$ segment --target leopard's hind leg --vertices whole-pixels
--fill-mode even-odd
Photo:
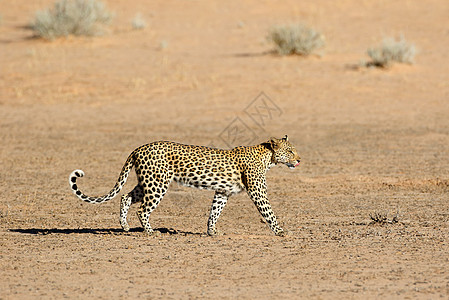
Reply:
[[[162,199],[166,193],[170,183],[173,177],[172,173],[168,172],[166,168],[161,167],[159,168],[155,168],[150,172],[153,180],[151,182],[138,179],[142,182],[143,190],[143,198],[141,206],[138,210],[137,214],[145,231],[149,235],[153,235],[153,230],[150,224],[149,219],[151,212],[155,209]]]
[[[223,194],[224,193],[215,192],[214,198],[212,204],[208,221],[208,227],[207,231],[208,235],[217,235],[217,231],[215,227],[216,223],[217,222],[222,210],[226,204],[228,199],[227,195]]]
[[[130,228],[127,222],[127,217],[128,211],[132,203],[142,202],[144,193],[142,188],[138,183],[133,190],[127,194],[126,194],[121,197],[120,208],[120,224],[124,231],[129,231]]]

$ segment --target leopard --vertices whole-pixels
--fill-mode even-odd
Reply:
[[[230,197],[239,193],[245,191],[257,208],[264,221],[275,235],[282,236],[286,234],[279,224],[267,196],[266,172],[276,164],[282,164],[294,170],[300,163],[300,157],[296,149],[289,141],[287,134],[282,138],[271,138],[267,141],[253,146],[239,146],[229,150],[203,146],[189,145],[168,141],[159,141],[148,143],[137,148],[129,155],[113,188],[108,194],[96,197],[88,196],[80,190],[77,184],[77,179],[84,176],[84,172],[78,169],[73,171],[69,177],[69,182],[72,192],[81,200],[91,203],[102,203],[112,199],[119,193],[126,182],[130,171],[134,167],[138,183],[129,193],[122,195],[120,203],[120,224],[125,233],[130,230],[127,220],[128,211],[132,204],[141,203],[136,213],[144,230],[149,236],[154,233],[149,221],[150,215],[156,208],[166,193],[170,184],[174,182],[186,186],[215,191],[207,224],[207,235],[213,236],[218,234],[216,224],[224,207]]]

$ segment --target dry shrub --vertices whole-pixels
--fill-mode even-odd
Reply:
[[[382,42],[381,46],[376,48],[368,48],[367,53],[373,61],[367,63],[367,66],[373,66],[385,68],[390,66],[394,62],[413,64],[413,59],[416,53],[416,49],[414,45],[407,43],[403,36],[400,36],[399,39],[391,38],[385,38]]]
[[[272,28],[268,36],[268,40],[274,43],[276,51],[281,55],[291,55],[293,54],[306,56],[312,54],[320,54],[316,52],[325,46],[325,40],[323,35],[317,31],[302,24],[297,24],[293,25],[289,25],[279,26]]]
[[[371,212],[369,215],[371,219],[372,220],[370,224],[394,224],[399,222],[399,212],[395,212],[397,213],[390,219],[388,217],[388,213],[386,212],[381,212],[375,211],[375,212],[371,214]]]
[[[131,22],[132,28],[136,30],[140,30],[146,28],[147,24],[146,22],[141,15],[142,14],[137,14],[133,19]]]
[[[95,0],[60,0],[54,4],[54,8],[37,12],[33,23],[32,28],[36,35],[45,39],[52,40],[58,37],[71,35],[82,36],[95,36],[103,34],[105,26],[108,25],[113,15],[106,9],[105,3]]]

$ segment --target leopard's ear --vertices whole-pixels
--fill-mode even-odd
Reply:
[[[276,150],[280,148],[280,140],[276,139],[277,138],[272,138],[268,141],[268,145],[269,143],[272,150]]]
[[[286,134],[282,139],[286,141],[288,141],[288,136]]]

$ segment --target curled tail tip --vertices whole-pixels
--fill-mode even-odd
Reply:
[[[69,177],[69,182],[72,192],[78,197],[83,200],[85,200],[82,198],[87,198],[87,197],[83,195],[83,194],[78,188],[77,183],[76,185],[77,178],[82,177],[84,176],[84,172],[81,170],[77,169],[77,170],[72,171]]]
[[[77,177],[82,177],[84,176],[84,172],[82,170],[78,169],[76,170],[75,170],[70,174],[70,178]]]

